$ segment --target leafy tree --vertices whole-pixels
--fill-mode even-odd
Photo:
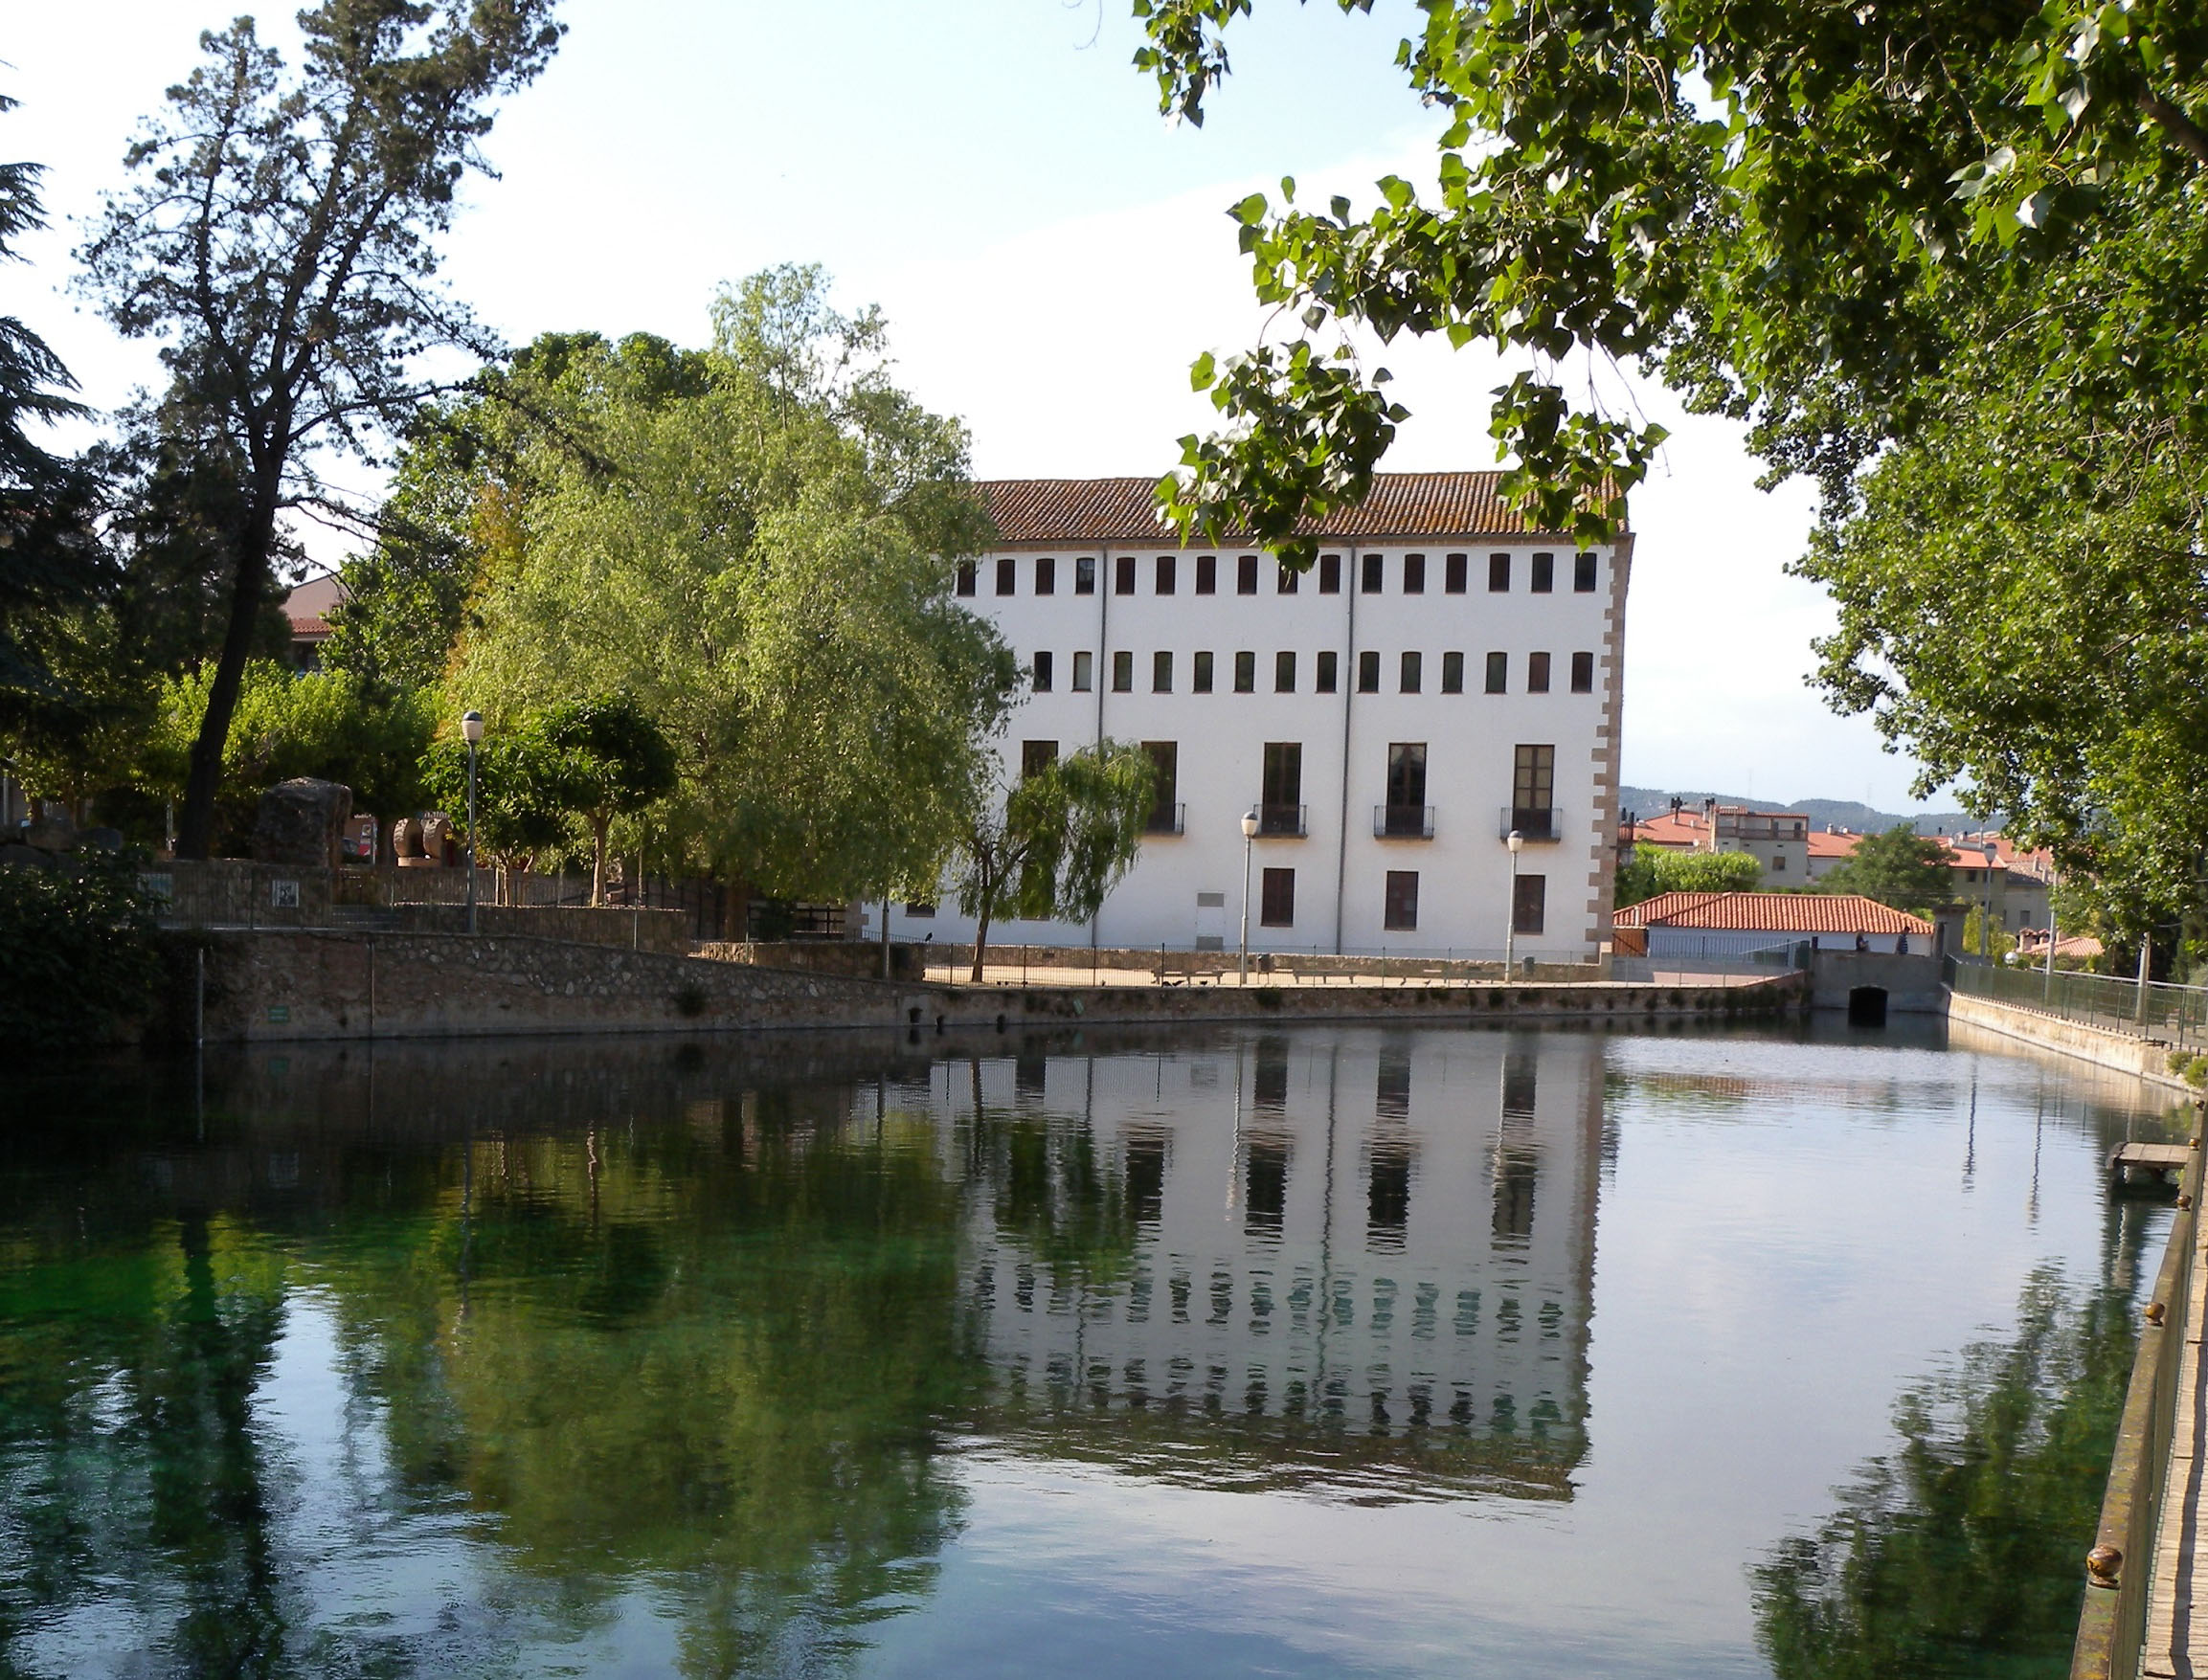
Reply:
[[[1155,766],[1141,748],[1109,740],[1076,750],[974,810],[954,870],[961,912],[977,919],[971,979],[981,981],[989,927],[1008,914],[1029,919],[1085,921],[1096,915],[1110,890],[1135,863],[1155,800]]]
[[[476,844],[479,852],[503,870],[527,865],[533,857],[563,848],[573,834],[572,755],[552,744],[542,728],[533,723],[486,734],[477,750]],[[448,736],[434,742],[421,764],[425,796],[449,813],[468,811],[468,750],[462,738]]]
[[[224,527],[226,627],[187,774],[179,854],[203,857],[213,835],[227,739],[279,549],[280,521],[297,506],[345,511],[313,470],[314,451],[369,452],[377,431],[402,422],[429,387],[417,367],[423,351],[449,345],[488,355],[492,343],[462,308],[435,290],[436,238],[448,226],[457,184],[482,158],[493,100],[534,78],[559,38],[548,0],[326,0],[299,14],[305,60],[295,76],[259,40],[250,17],[200,37],[205,62],[169,95],[172,108],[126,154],[137,182],[114,199],[83,253],[90,287],[110,321],[126,335],[160,337],[170,382],[151,416],[165,433],[192,440],[195,456],[227,464],[238,482],[237,506]]]
[[[1614,904],[1619,909],[1669,891],[1746,891],[1758,889],[1764,877],[1761,863],[1751,853],[1680,851],[1643,842],[1636,846],[1633,858],[1617,870]]]
[[[1899,824],[1882,834],[1864,836],[1852,855],[1819,880],[1819,890],[1836,894],[1857,894],[1912,914],[1926,915],[1953,901],[1952,852],[1937,838],[1919,836],[1907,824]]]
[[[597,434],[607,411],[700,395],[710,386],[707,358],[650,334],[632,334],[614,344],[594,333],[546,333],[517,354],[508,367],[487,369],[470,392],[424,404],[409,426],[391,493],[378,512],[376,544],[341,569],[347,596],[334,613],[325,662],[382,681],[427,685],[442,680],[477,594],[511,575],[524,557],[524,531],[530,512],[569,470],[602,474],[610,464]]]
[[[356,810],[389,816],[414,811],[421,797],[420,763],[435,728],[434,696],[416,690],[378,702],[360,678],[346,672],[300,673],[269,661],[248,665],[226,741],[222,781],[218,785],[216,839],[239,849],[251,832],[260,795],[276,782],[307,775],[342,783],[352,790]],[[163,684],[159,715],[141,765],[141,781],[158,795],[176,796],[184,787],[216,673],[211,666]]]
[[[41,625],[56,611],[83,605],[109,580],[103,555],[91,530],[91,478],[77,465],[59,460],[34,438],[31,430],[87,412],[67,393],[77,388],[72,375],[40,336],[14,315],[0,316],[0,728],[27,704],[52,700],[61,692],[41,644]],[[38,190],[43,168],[34,162],[0,163],[0,264],[18,259],[15,246],[22,236],[46,225]],[[0,115],[14,109],[19,101],[0,94]]]
[[[1539,527],[1596,538],[1612,531],[1663,431],[1634,418],[1566,402],[1566,360],[1637,363],[1681,393],[1693,409],[1746,417],[1777,474],[1811,471],[1840,500],[1856,468],[1918,424],[1921,385],[1983,326],[1955,298],[2122,232],[2133,204],[2173,201],[2208,168],[2201,120],[2208,21],[2191,8],[2110,8],[2077,0],[1994,10],[1950,0],[1832,10],[1793,0],[1656,5],[1597,13],[1426,0],[1423,30],[1396,57],[1440,128],[1434,192],[1390,177],[1367,212],[1340,197],[1322,212],[1254,193],[1233,209],[1261,302],[1275,305],[1294,336],[1195,372],[1231,423],[1221,436],[1184,440],[1182,476],[1160,487],[1174,513],[1211,529],[1232,521],[1306,565],[1314,543],[1299,520],[1360,500],[1404,413],[1331,332],[1337,322],[1496,346],[1509,361],[1530,363],[1498,392],[1492,428],[1512,465],[1506,492]],[[1162,108],[1197,123],[1228,69],[1227,34],[1254,0],[1133,0],[1149,37],[1136,63],[1157,77]],[[2109,315],[2067,357],[2123,366],[2127,324]]]
[[[678,753],[676,795],[654,812],[652,844],[664,856],[778,898],[837,900],[934,884],[953,849],[1016,681],[1010,651],[953,596],[957,564],[982,543],[986,525],[967,474],[966,436],[957,422],[928,414],[888,380],[880,319],[834,313],[820,270],[789,267],[754,277],[718,302],[711,351],[652,356],[650,340],[572,346],[552,392],[562,406],[525,448],[526,465],[494,484],[513,543],[486,571],[448,691],[518,715],[590,694],[626,693],[666,731]]]
[[[135,864],[124,858],[91,854],[73,859],[67,866],[0,866],[0,945],[9,954],[0,967],[0,1043],[14,1049],[80,1050],[100,1043],[150,1009],[161,978],[152,914],[138,886]]]
[[[543,738],[558,758],[549,764],[552,796],[581,816],[591,832],[594,855],[593,906],[604,904],[608,833],[614,818],[636,815],[675,789],[676,760],[672,746],[650,716],[626,695],[570,702],[551,709],[542,720]]]

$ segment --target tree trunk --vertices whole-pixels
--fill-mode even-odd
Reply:
[[[595,853],[593,889],[591,903],[593,907],[602,907],[605,903],[606,874],[609,822],[605,818],[594,817],[591,820]]]
[[[264,511],[257,508],[240,536],[225,636],[201,727],[192,748],[175,854],[181,860],[205,860],[212,842],[224,751],[262,601],[274,527],[273,505]]]
[[[989,915],[985,907],[978,918],[970,976],[971,982],[978,984],[982,981],[985,950],[990,922]]]

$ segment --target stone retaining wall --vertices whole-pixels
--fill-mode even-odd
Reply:
[[[2109,1069],[2136,1077],[2161,1087],[2197,1096],[2199,1091],[2172,1074],[2167,1064],[2171,1046],[2165,1042],[2068,1020],[2053,1014],[1967,994],[1950,992],[1948,1000],[1948,1019],[2033,1044]]]
[[[538,939],[308,930],[210,933],[206,1037],[218,1042],[605,1032],[685,1032],[805,1027],[900,1027],[908,1031],[1278,1019],[1448,1019],[1617,1022],[1764,1019],[1798,1011],[1807,999],[1801,976],[1736,986],[1667,987],[1624,984],[1536,985],[1432,985],[1382,988],[975,988],[876,981]],[[192,1000],[179,997],[171,1006],[189,1037]]]

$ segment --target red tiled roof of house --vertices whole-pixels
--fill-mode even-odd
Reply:
[[[1003,544],[1017,546],[1081,542],[1180,546],[1178,535],[1159,523],[1154,478],[986,481],[980,485]],[[1536,530],[1499,498],[1500,473],[1490,471],[1377,474],[1371,494],[1362,504],[1303,527],[1321,537],[1371,540],[1453,536],[1556,536]],[[1248,541],[1246,532],[1231,540]]]
[[[1809,857],[1814,860],[1832,859],[1843,859],[1852,856],[1864,837],[1859,834],[1813,831],[1807,836]]]
[[[1814,934],[1934,934],[1933,923],[1859,895],[1755,892],[1672,892],[1616,911],[1612,922],[1619,927],[1663,927],[1710,930]]]
[[[1699,811],[1683,811],[1675,815],[1667,810],[1653,817],[1636,818],[1629,831],[1635,842],[1673,848],[1701,848],[1707,842],[1708,829]],[[1621,822],[1621,833],[1628,832]]]

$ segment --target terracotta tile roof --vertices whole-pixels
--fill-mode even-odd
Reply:
[[[1003,543],[1014,546],[1084,542],[1179,546],[1177,537],[1160,525],[1155,501],[1156,479],[989,480],[979,484]],[[1534,530],[1500,500],[1498,472],[1379,473],[1367,501],[1310,527],[1322,536],[1354,539],[1556,535]]]
[[[1662,927],[1713,930],[1816,934],[1908,934],[1929,936],[1936,931],[1931,922],[1858,895],[1757,892],[1699,893],[1674,891],[1617,911],[1612,921],[1619,927]]]
[[[1842,834],[1812,830],[1807,837],[1809,857],[1813,859],[1844,859],[1852,856],[1863,839],[1862,835],[1851,833]]]

